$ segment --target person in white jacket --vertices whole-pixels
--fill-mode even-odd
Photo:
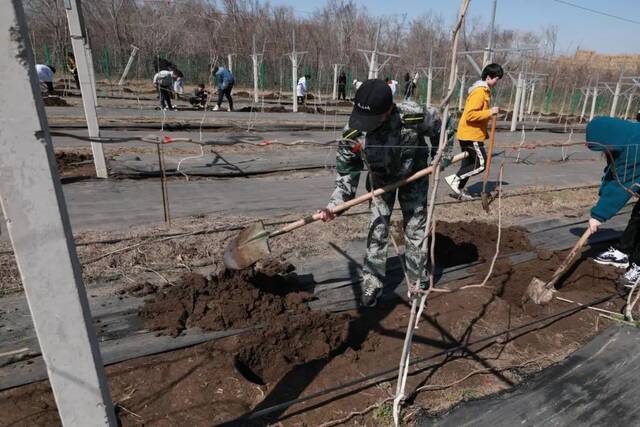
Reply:
[[[153,83],[159,93],[160,101],[160,107],[163,111],[168,109],[172,110],[174,109],[171,102],[171,98],[173,91],[173,83],[177,75],[174,71],[168,70],[160,70],[154,75],[153,79]]]
[[[298,104],[304,104],[305,102],[306,93],[307,93],[309,87],[310,75],[306,75],[301,77],[298,81],[296,88],[296,94],[298,102]]]
[[[50,96],[55,94],[53,83],[54,74],[56,70],[54,66],[41,64],[36,64],[36,72],[40,83],[43,84],[47,87],[47,91]]]

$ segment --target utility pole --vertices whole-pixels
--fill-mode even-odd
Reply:
[[[613,98],[610,112],[609,116],[611,117],[615,117],[617,109],[617,105],[619,101],[619,98],[621,93],[623,76],[624,72],[624,69],[622,69],[620,75],[620,76],[616,84],[615,89],[613,92]],[[607,89],[611,90],[608,85],[606,85]]]
[[[635,93],[635,88],[636,90],[635,84],[633,88],[630,92],[629,92],[627,105],[625,110],[624,119],[625,120],[627,120],[628,119],[632,104]]]
[[[129,72],[139,48],[133,45],[132,46],[132,50],[129,58],[122,75],[118,83],[119,86],[122,86]]]
[[[0,181],[0,197],[2,208],[34,326],[61,421],[64,426],[116,426],[117,422],[92,320],[80,265],[77,255],[68,213],[60,181],[35,68],[33,54],[29,44],[25,14],[21,1],[1,1],[0,6],[0,56],[0,70],[4,77],[0,82],[0,91],[7,101],[0,104],[0,169],[4,172]]]
[[[379,52],[378,50],[378,46],[381,24],[379,23],[376,33],[374,45],[374,49],[370,50],[358,49],[363,55],[368,65],[368,79],[373,79],[378,78],[379,71],[383,69],[386,64],[393,58],[400,58],[400,55],[393,54],[389,53]],[[379,65],[378,56],[384,56],[386,57],[385,61]]]
[[[525,119],[525,106],[527,90],[528,81],[527,81],[526,77],[523,77],[520,102],[519,111],[519,117],[520,121],[524,121]]]
[[[292,52],[288,55],[291,61],[292,65],[292,81],[293,103],[293,112],[298,112],[298,105],[297,94],[296,90],[298,81],[298,70],[299,60],[308,52],[304,51],[300,52],[296,51],[295,29],[294,27],[292,39],[293,43],[293,48]]]
[[[583,104],[581,111],[580,120],[581,123],[583,121],[586,113],[586,109],[588,101],[590,94],[590,86],[587,86],[586,90],[582,89],[581,90],[585,95],[585,96]]]
[[[87,42],[86,31],[82,13],[80,0],[65,0],[64,5],[65,5],[72,45],[76,62],[84,110],[87,123],[88,133],[90,138],[100,138],[100,131],[97,116],[96,107],[95,78],[93,75],[93,64],[89,46]],[[92,141],[91,145],[97,177],[102,178],[108,178],[107,167],[102,144]]]
[[[259,65],[262,60],[263,54],[257,54],[256,50],[256,46],[255,33],[252,40],[252,56],[251,54],[253,69],[254,96],[254,102],[257,103],[259,102]]]
[[[529,101],[527,110],[527,114],[530,115],[532,114],[533,108],[533,103],[535,92],[536,83],[534,80],[531,84],[530,94],[529,97]]]
[[[519,112],[520,100],[522,95],[523,77],[521,71],[518,75],[516,86],[516,93],[514,102],[513,107],[512,117],[510,131],[512,132],[516,131],[518,119]]]
[[[227,56],[227,60],[228,68],[230,72],[233,72],[233,57],[236,55],[233,53],[229,53]]]
[[[492,11],[492,16],[489,37],[489,42],[488,47],[483,56],[483,68],[487,66],[488,64],[493,62],[494,56],[494,40],[495,24],[497,4],[497,0],[493,0]]]
[[[336,100],[337,98],[337,84],[338,74],[340,67],[344,64],[339,64],[335,63],[337,64],[333,64],[333,83],[332,100]]]
[[[593,89],[592,96],[592,101],[590,114],[589,119],[589,121],[593,120],[595,114],[595,110],[597,101],[598,93],[598,83],[596,80],[596,84]]]

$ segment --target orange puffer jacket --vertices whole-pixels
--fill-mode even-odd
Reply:
[[[479,81],[469,88],[469,94],[465,103],[464,110],[459,122],[457,133],[458,140],[465,141],[483,141],[488,138],[487,127],[491,115],[490,106],[490,97],[491,93],[487,84],[483,81]]]

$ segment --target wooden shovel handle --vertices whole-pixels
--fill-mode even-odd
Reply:
[[[588,227],[586,230],[572,249],[565,259],[554,273],[551,279],[546,286],[548,288],[553,288],[561,276],[565,273],[567,269],[573,262],[575,257],[580,250],[584,245],[590,236],[592,231]]]
[[[433,171],[433,166],[428,167],[420,170],[409,177],[383,187],[364,194],[345,203],[338,205],[331,209],[331,213],[338,214],[364,202],[368,201],[380,195],[393,191],[402,186],[415,181],[432,173]],[[321,213],[315,213],[289,224],[282,228],[271,233],[268,237],[274,237],[294,230],[321,219]],[[453,157],[451,163],[459,162],[468,156],[468,152],[463,152]]]
[[[482,193],[486,192],[486,188],[488,180],[490,174],[490,170],[492,161],[493,151],[495,139],[495,135],[497,122],[497,116],[493,115],[491,119],[491,124],[489,144],[488,149],[484,177],[483,182],[483,186]]]

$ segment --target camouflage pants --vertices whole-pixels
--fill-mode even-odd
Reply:
[[[371,205],[371,216],[367,241],[367,250],[364,263],[363,274],[363,285],[367,287],[382,288],[386,274],[387,253],[389,244],[389,228],[390,220],[396,197],[396,193],[402,211],[405,243],[405,265],[409,279],[414,282],[420,275],[421,280],[425,280],[426,273],[421,262],[421,243],[425,235],[426,211],[428,191],[428,179],[426,177],[402,187],[393,192],[374,198]]]

